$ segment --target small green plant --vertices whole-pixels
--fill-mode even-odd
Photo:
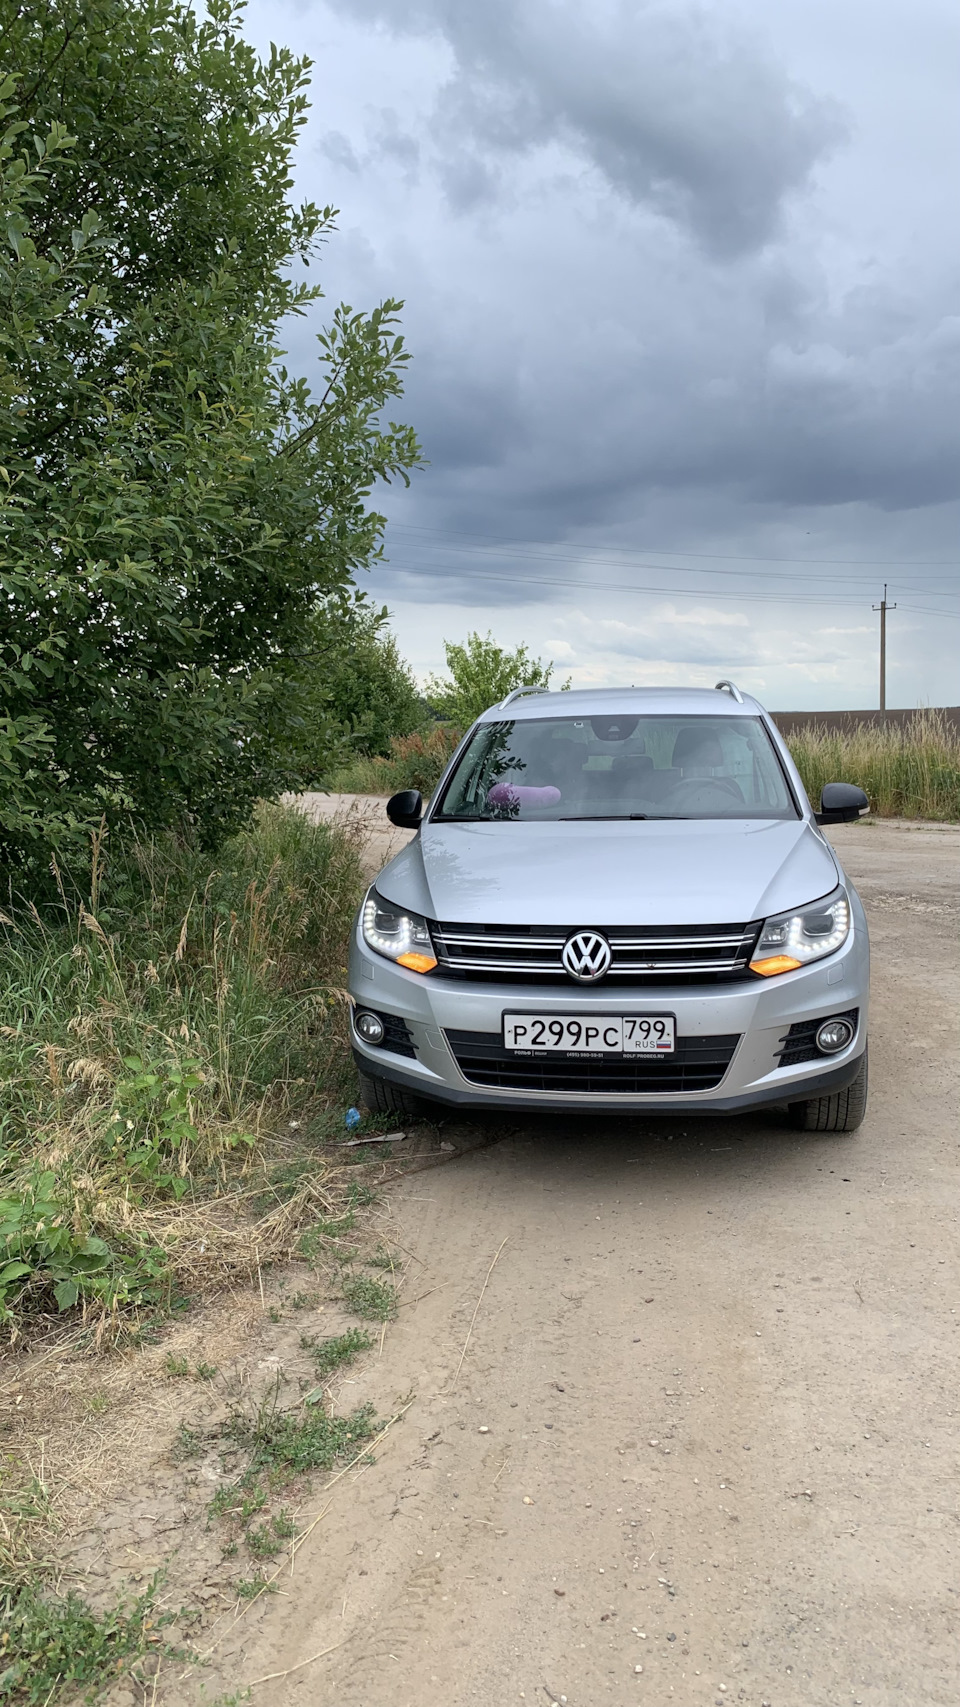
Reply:
[[[198,1457],[203,1450],[205,1443],[205,1438],[202,1430],[190,1427],[185,1421],[180,1422],[172,1447],[172,1455],[176,1461],[185,1461]]]
[[[272,1558],[280,1551],[284,1542],[296,1535],[296,1524],[284,1507],[280,1512],[275,1514],[257,1529],[248,1529],[246,1538],[251,1554],[256,1558]]]
[[[290,1299],[290,1307],[296,1312],[313,1307],[319,1300],[320,1294],[314,1291],[297,1290]]]
[[[375,1191],[358,1181],[350,1181],[347,1190],[347,1202],[352,1210],[370,1206],[377,1201],[377,1195]]]
[[[202,1360],[196,1364],[194,1372],[196,1379],[204,1381],[213,1379],[217,1373],[217,1367]]]
[[[140,1056],[126,1056],[123,1062],[130,1075],[115,1086],[115,1107],[104,1134],[108,1154],[128,1174],[171,1194],[178,1200],[191,1186],[191,1167],[200,1143],[194,1115],[193,1094],[205,1084],[199,1061],[189,1060],[182,1066],[166,1062],[154,1068],[146,1065]],[[223,1132],[219,1140],[221,1148],[252,1147],[256,1141],[251,1135]]]
[[[269,1523],[265,1523],[256,1528],[248,1528],[246,1535],[246,1542],[252,1556],[256,1559],[272,1559],[282,1549],[282,1542]]]
[[[301,1234],[298,1244],[298,1253],[314,1266],[318,1266],[331,1255],[330,1244],[336,1244],[348,1232],[354,1228],[356,1221],[355,1213],[351,1210],[337,1219],[320,1219]]]
[[[328,1416],[320,1406],[303,1405],[287,1412],[279,1409],[279,1384],[274,1383],[252,1416],[239,1408],[234,1410],[222,1426],[222,1435],[249,1454],[249,1466],[237,1486],[237,1493],[249,1489],[236,1515],[245,1523],[253,1513],[253,1499],[258,1499],[261,1507],[266,1501],[261,1472],[267,1473],[272,1488],[278,1489],[306,1472],[332,1467],[339,1456],[373,1432],[373,1412],[371,1406],[363,1406],[349,1416]]]
[[[159,1582],[155,1577],[144,1593],[133,1602],[121,1601],[105,1613],[96,1614],[73,1592],[63,1598],[45,1595],[32,1585],[22,1586],[0,1602],[0,1667],[0,1700],[21,1707],[42,1707],[76,1691],[93,1689],[128,1670],[133,1658],[159,1645],[159,1630],[173,1620],[174,1613],[157,1613],[154,1606]]]
[[[342,1296],[352,1311],[362,1319],[384,1321],[390,1320],[395,1316],[397,1307],[397,1293],[394,1285],[378,1281],[368,1276],[351,1276],[344,1279],[341,1288]]]
[[[55,1173],[35,1170],[16,1192],[0,1200],[0,1320],[9,1320],[31,1302],[42,1310],[51,1298],[60,1313],[72,1307],[80,1300],[97,1302],[108,1310],[127,1303],[157,1302],[168,1266],[162,1250],[145,1246],[131,1252],[77,1229],[78,1207],[61,1196]]]
[[[378,1252],[366,1260],[366,1266],[386,1271],[394,1270],[394,1260],[390,1253],[381,1248]]]
[[[239,1579],[234,1585],[239,1598],[251,1601],[263,1591],[274,1593],[278,1592],[277,1585],[258,1575],[250,1579]]]
[[[340,1335],[318,1341],[317,1336],[301,1335],[300,1342],[301,1348],[310,1352],[318,1378],[323,1379],[339,1367],[348,1363],[361,1352],[370,1348],[374,1342],[365,1330],[351,1329]]]
[[[165,1360],[165,1369],[167,1374],[173,1377],[187,1377],[190,1372],[189,1361],[185,1358],[168,1353]]]

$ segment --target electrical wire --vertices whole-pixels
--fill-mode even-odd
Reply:
[[[737,554],[703,553],[685,550],[677,551],[662,547],[633,547],[606,545],[601,549],[608,552],[656,555],[690,557],[712,561],[802,564],[831,566],[941,569],[960,569],[960,560],[886,560],[767,557]],[[433,534],[447,538],[459,538],[493,542],[504,545],[519,544],[529,545],[530,541],[518,541],[515,537],[457,530],[435,529],[419,524],[412,524],[393,521],[388,526],[406,531]]]
[[[732,599],[742,602],[815,605],[825,608],[862,608],[862,601],[850,597],[830,599],[803,594],[742,592],[722,588],[694,589],[671,587],[642,586],[597,581],[579,582],[553,577],[518,576],[471,569],[469,578],[505,582],[515,587],[534,586],[550,586],[568,589],[586,596],[593,591],[611,591],[704,599]],[[401,564],[392,564],[396,572],[429,581],[450,578],[421,568],[409,568]],[[960,616],[960,612],[942,610],[922,612],[947,617]],[[917,609],[921,607],[900,606],[904,609]]]

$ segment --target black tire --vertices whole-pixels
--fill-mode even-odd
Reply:
[[[421,1114],[424,1109],[423,1101],[405,1088],[378,1077],[370,1075],[358,1069],[361,1102],[369,1112],[376,1114],[396,1114],[411,1117]]]
[[[853,1132],[859,1128],[866,1112],[868,1093],[868,1057],[865,1049],[859,1071],[852,1083],[843,1090],[833,1094],[791,1104],[789,1110],[792,1123],[798,1129],[810,1132]]]

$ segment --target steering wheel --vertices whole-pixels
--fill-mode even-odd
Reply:
[[[735,799],[740,806],[744,805],[743,795],[737,783],[732,779],[724,777],[681,778],[665,795],[664,804],[682,804],[692,791],[702,792],[704,789],[721,791]]]

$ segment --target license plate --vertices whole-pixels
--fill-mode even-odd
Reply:
[[[515,1054],[612,1055],[671,1054],[675,1048],[675,1019],[673,1015],[648,1015],[632,1016],[576,1014],[503,1013],[503,1044],[505,1049]]]

